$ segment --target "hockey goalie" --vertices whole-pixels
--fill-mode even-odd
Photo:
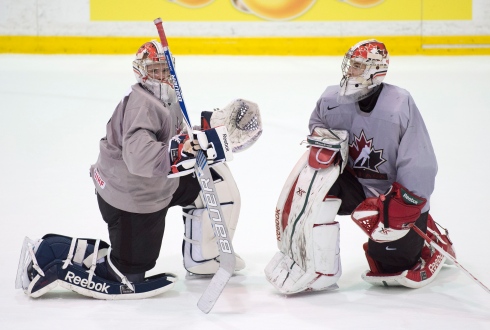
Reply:
[[[184,233],[182,250],[184,267],[190,275],[214,275],[220,267],[218,244],[208,212],[201,188],[195,172],[196,156],[205,154],[224,219],[228,229],[229,241],[233,239],[240,213],[241,199],[237,185],[227,164],[233,157],[233,153],[244,151],[256,142],[263,130],[258,105],[245,99],[235,99],[223,108],[201,113],[201,127],[185,128],[182,113],[162,45],[156,41],[149,41],[139,48],[133,61],[136,82],[120,101],[106,126],[106,136],[100,140],[98,160],[90,168],[90,175],[96,190],[97,203],[103,220],[107,225],[110,244],[98,239],[79,238],[49,233],[40,239],[25,239],[18,269],[16,285],[31,297],[37,297],[58,286],[98,299],[135,299],[149,297],[169,290],[176,280],[175,274],[165,273],[147,277],[146,273],[154,267],[160,253],[168,208],[177,206],[183,209]],[[246,263],[236,253],[235,272],[243,269]]]
[[[382,42],[372,39],[359,42],[348,50],[342,62],[342,77],[340,85],[327,87],[317,102],[309,121],[310,134],[307,139],[309,148],[300,159],[287,179],[277,204],[275,217],[279,250],[265,269],[266,279],[282,293],[289,294],[305,291],[335,289],[342,272],[340,257],[339,223],[335,215],[348,215],[369,237],[363,248],[369,267],[361,278],[374,285],[399,285],[411,288],[419,288],[432,282],[447,258],[427,243],[412,227],[416,226],[445,251],[454,257],[454,250],[446,230],[442,233],[430,215],[430,197],[434,189],[437,163],[429,135],[421,115],[411,95],[404,89],[383,82],[389,66],[388,51]]]

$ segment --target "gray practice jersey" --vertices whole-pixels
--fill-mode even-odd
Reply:
[[[145,90],[140,85],[136,84],[131,87],[130,92],[119,103],[106,127],[106,136],[100,140],[100,151],[97,163],[91,166],[90,172],[97,191],[104,200],[112,206],[125,211],[136,213],[151,213],[161,210],[169,204],[173,195],[179,184],[179,178],[168,179],[167,175],[170,170],[170,163],[168,151],[168,143],[171,138],[181,132],[183,128],[183,117],[177,102],[171,105],[165,104]]]
[[[309,127],[311,133],[315,127],[319,127],[348,130],[349,134],[349,164],[355,172],[367,196],[374,196],[368,187],[374,188],[378,193],[385,193],[393,182],[398,182],[416,194],[429,200],[422,212],[429,210],[430,206],[429,199],[434,189],[435,179],[437,171],[437,162],[427,129],[420,113],[409,92],[396,86],[385,83],[373,110],[369,113],[362,112],[357,103],[347,104],[338,104],[336,100],[340,86],[329,86],[318,101],[310,118]]]

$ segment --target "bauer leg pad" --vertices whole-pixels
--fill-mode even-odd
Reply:
[[[161,274],[146,278],[143,282],[133,283],[114,266],[110,260],[110,246],[103,241],[92,239],[79,239],[53,234],[48,234],[41,239],[33,240],[25,238],[17,272],[16,288],[22,288],[28,296],[36,298],[59,286],[83,295],[99,299],[115,300],[120,299],[138,299],[150,297],[167,291],[175,284],[176,276],[172,274]]]
[[[218,244],[206,209],[188,209],[184,211],[185,232],[183,245],[184,265],[185,269],[191,274],[204,275],[212,275],[219,269],[219,253],[217,245]],[[245,267],[245,263],[241,257],[235,254],[236,260],[235,271],[241,270]],[[232,205],[222,205],[222,209],[226,219],[228,219],[231,212]],[[229,229],[230,236],[231,234]]]
[[[183,214],[185,229],[183,248],[184,268],[191,274],[196,275],[212,275],[219,269],[219,252],[217,242],[209,215],[202,201],[200,196],[194,203],[195,207],[183,209]],[[215,185],[220,201],[224,217],[228,230],[231,239],[233,239],[238,220],[240,208],[240,197],[237,186],[226,164],[219,164],[212,167],[216,174]],[[235,254],[236,258],[235,272],[245,268],[245,263],[239,255]]]

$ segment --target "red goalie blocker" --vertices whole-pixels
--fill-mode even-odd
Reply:
[[[397,240],[406,235],[420,215],[422,209],[425,205],[427,200],[414,194],[399,183],[395,182],[387,193],[376,198],[367,198],[355,209],[351,215],[352,220],[373,240],[377,242],[384,242]]]

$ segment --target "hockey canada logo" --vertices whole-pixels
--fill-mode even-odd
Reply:
[[[353,161],[353,168],[358,178],[368,179],[387,180],[387,173],[380,173],[378,167],[386,161],[383,157],[383,149],[375,150],[373,143],[373,139],[367,139],[363,130],[358,138],[354,133],[354,141],[349,146],[349,155]]]

